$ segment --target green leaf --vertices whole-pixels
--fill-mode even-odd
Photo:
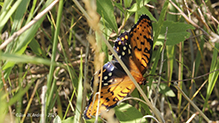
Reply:
[[[130,9],[127,10],[130,12],[136,12],[140,10],[141,8],[145,8],[146,10],[145,5],[150,1],[138,0],[136,2],[136,3],[133,4]],[[142,14],[148,14],[144,12],[143,12]]]
[[[126,13],[125,12],[123,8],[122,4],[116,3],[116,1],[113,1],[113,3],[122,13]]]
[[[29,43],[29,45],[30,47],[35,54],[39,56],[42,55],[43,52],[38,42],[34,39]]]
[[[142,7],[137,11],[138,15],[147,14],[145,15],[149,16],[150,19],[156,22],[157,22],[157,21],[148,9],[144,7]]]
[[[164,4],[159,18],[158,22],[153,24],[154,29],[157,29],[153,31],[155,32],[154,39],[154,44],[156,44],[156,42],[161,30],[161,28],[163,25],[164,20],[165,18],[166,12],[168,8],[169,0],[166,0]]]
[[[74,117],[70,117],[62,121],[62,123],[73,123],[74,121]]]
[[[127,8],[131,5],[132,1],[133,0],[124,0],[124,4],[125,8]]]
[[[132,123],[136,122],[137,123],[141,121],[141,122],[145,122],[145,119],[142,119],[143,115],[135,108],[131,105],[129,104],[121,103],[121,104],[115,107],[115,113],[120,122],[121,123]]]
[[[114,8],[112,4],[111,0],[97,0],[97,11],[106,21],[116,33],[118,33],[118,29],[116,21],[114,14]]]
[[[128,12],[136,12],[138,9],[137,4],[135,2],[131,7],[132,8],[128,9]]]
[[[60,119],[59,115],[58,115],[54,118],[53,123],[63,123],[61,121],[61,117]]]
[[[185,30],[190,29],[194,29],[194,27],[188,24],[183,23],[179,22],[167,21],[165,21],[162,26],[160,34],[157,41],[162,42],[163,42],[165,38],[166,28],[167,27],[168,27],[167,36],[166,46],[167,45],[173,45],[178,44],[178,43],[183,41],[188,38],[189,38],[190,34],[190,33]]]
[[[162,83],[161,82],[159,89],[159,91],[160,93],[165,95],[166,96],[173,97],[177,96],[175,94],[166,84]]]

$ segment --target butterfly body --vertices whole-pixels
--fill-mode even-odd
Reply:
[[[124,32],[116,39],[114,49],[119,57],[124,63],[136,81],[140,84],[144,83],[147,80],[143,76],[143,74],[146,70],[148,66],[150,60],[152,49],[153,44],[152,39],[152,25],[150,20],[148,16],[142,15],[137,23],[133,27],[130,32]],[[97,110],[99,112],[98,115],[102,112],[107,110],[116,106],[119,101],[123,99],[127,96],[135,89],[135,85],[127,75],[119,63],[113,55],[113,60],[106,63],[103,67],[103,72],[98,71],[98,78],[99,80],[98,85],[98,89],[101,81],[100,99],[96,94],[92,94],[90,98],[89,102],[85,110],[84,115],[85,119],[89,119],[96,115]],[[91,81],[91,85],[93,88],[94,84],[93,85],[94,78]],[[102,81],[100,79],[102,75]]]

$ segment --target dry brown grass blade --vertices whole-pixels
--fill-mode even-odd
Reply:
[[[208,122],[210,121],[206,115],[191,101],[193,100],[190,100],[188,96],[182,91],[178,85],[177,81],[176,83],[175,81],[174,86],[183,96],[195,109],[196,110],[197,110],[204,119]]]

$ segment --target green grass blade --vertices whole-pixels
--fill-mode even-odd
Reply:
[[[47,89],[48,87],[46,97],[51,97],[47,99],[46,104],[46,115],[48,114],[51,108],[50,105],[52,102],[52,97],[53,93],[56,88],[55,89],[56,84],[55,86],[56,80],[54,79],[53,81],[53,75],[55,67],[56,66],[52,65],[50,67],[47,83]],[[59,3],[58,13],[56,23],[56,28],[53,40],[52,56],[51,61],[51,62],[55,62],[56,53],[57,51],[58,37],[60,30],[60,25],[62,17],[63,4],[63,0],[60,0]],[[52,84],[52,88],[51,86]]]
[[[39,64],[52,65],[50,64],[57,66],[57,65],[54,61],[53,63],[49,60],[42,58],[35,57],[24,55],[13,54],[5,53],[0,53],[0,60],[7,60],[6,64],[7,63],[8,64],[13,63],[11,64],[20,63],[28,63]]]
[[[61,18],[63,6],[63,0],[61,0],[59,3],[58,16],[57,14],[56,28],[53,40],[53,45],[52,54],[51,61],[54,62],[55,62],[56,52],[57,51],[58,37],[60,30],[60,26],[61,20],[62,16]],[[49,91],[50,89],[50,88],[53,76],[54,68],[56,66],[52,65],[51,64],[50,69],[47,83],[47,87]]]
[[[209,75],[208,82],[207,93],[204,107],[203,108],[203,109],[207,108],[205,106],[207,105],[208,101],[209,98],[214,88],[217,81],[219,75],[219,71],[217,69],[219,69],[219,62],[218,53],[219,45],[217,42],[215,45],[215,48],[213,52],[213,56],[211,64],[210,72],[216,70],[218,71],[216,71],[214,72]]]
[[[23,22],[23,18],[24,14],[27,10],[27,7],[30,1],[23,0],[20,4],[15,12],[14,19],[14,21],[12,25],[12,29],[11,34],[12,34],[17,30],[21,28]]]
[[[7,10],[5,14],[4,12],[1,17],[0,15],[1,24],[0,22],[0,32],[2,30],[4,26],[8,21],[9,19],[12,15],[17,9],[17,8],[20,4],[22,1],[23,0],[17,0],[11,8],[10,10],[9,8],[8,12]]]
[[[198,53],[197,51],[195,62],[195,76],[198,74],[200,65],[202,60],[203,54],[204,45],[205,41],[203,38],[205,37],[201,36],[201,40],[199,44],[200,51]]]
[[[81,121],[81,114],[83,111],[82,112],[83,107],[82,107],[83,105],[82,104],[83,90],[83,85],[82,87],[83,83],[82,85],[83,79],[82,80],[83,74],[83,65],[82,58],[81,56],[80,71],[78,83],[78,87],[77,98],[76,107],[74,119],[74,123],[80,123]]]
[[[6,98],[3,98],[4,96],[2,92],[0,92],[0,98],[1,96],[0,101],[0,106],[1,104],[0,111],[1,115],[0,116],[0,123],[4,123],[6,121],[4,121],[6,114],[7,116],[8,108],[8,101],[7,103]]]

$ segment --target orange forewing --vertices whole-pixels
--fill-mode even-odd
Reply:
[[[132,53],[133,60],[141,72],[143,74],[144,74],[147,68],[150,61],[152,51],[153,43],[152,35],[153,35],[152,25],[151,21],[148,16],[144,15],[142,15],[137,23],[131,30],[129,34],[130,36],[130,40],[129,40],[131,45]]]

